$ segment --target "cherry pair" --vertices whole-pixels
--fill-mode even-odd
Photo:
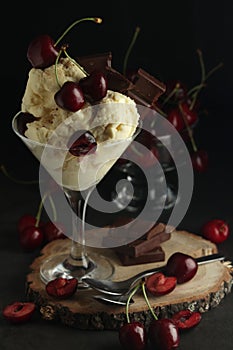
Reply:
[[[19,233],[19,242],[22,248],[26,251],[33,251],[36,249],[41,247],[43,243],[47,243],[52,241],[56,239],[62,239],[66,238],[64,233],[65,229],[61,223],[54,223],[50,221],[45,223],[41,223],[38,218],[29,214],[25,214],[19,219],[17,228]]]

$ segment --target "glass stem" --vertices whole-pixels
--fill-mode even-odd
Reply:
[[[85,269],[89,268],[89,261],[86,250],[85,241],[85,221],[87,205],[88,200],[91,193],[91,188],[88,192],[84,202],[81,192],[69,190],[64,190],[69,203],[74,213],[72,213],[72,240],[70,253],[70,257],[68,260],[69,265],[71,265],[77,268],[79,267]]]

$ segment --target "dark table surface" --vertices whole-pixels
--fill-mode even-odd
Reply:
[[[20,216],[26,213],[36,214],[40,199],[38,185],[24,185],[14,182],[1,173],[0,180],[1,201],[0,206],[1,210],[0,227],[1,231],[0,240],[0,279],[1,283],[0,294],[0,308],[14,301],[25,300],[25,279],[32,261],[40,252],[24,253],[19,245],[16,225]],[[219,131],[213,124],[211,130],[212,136],[206,145],[208,149],[210,158],[210,166],[206,173],[195,175],[194,190],[192,199],[186,214],[178,228],[187,230],[199,235],[202,224],[208,220],[215,218],[221,218],[227,221],[232,229],[232,204],[233,184],[232,179],[233,171],[229,164],[232,154],[228,146],[230,131],[226,127],[221,142],[217,145],[215,141]],[[9,323],[0,314],[0,350],[54,349],[59,350],[66,348],[75,349],[121,349],[116,331],[84,331],[43,320],[37,312],[30,322],[20,325],[13,325]],[[233,339],[233,328],[232,324],[233,306],[232,292],[221,301],[218,306],[204,313],[201,323],[194,329],[181,335],[180,349],[199,350],[221,349],[228,350],[232,349]],[[37,162],[13,135],[9,133],[12,138],[12,146],[8,151],[7,156],[14,154],[14,163],[10,162],[8,156],[4,158],[9,171],[18,179],[30,179],[37,176],[38,166]],[[233,235],[231,231],[230,237],[218,246],[220,252],[233,261]]]

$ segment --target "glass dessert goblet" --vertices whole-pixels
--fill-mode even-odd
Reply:
[[[133,126],[134,130],[133,136],[120,139],[105,140],[96,146],[96,149],[86,154],[82,157],[74,157],[70,152],[70,147],[59,138],[59,129],[54,133],[47,143],[41,143],[28,138],[24,134],[24,129],[22,126],[22,113],[20,111],[13,119],[12,124],[13,130],[39,161],[42,168],[46,170],[61,188],[64,194],[66,204],[69,206],[72,219],[72,234],[69,241],[69,246],[63,251],[58,252],[42,262],[40,269],[40,276],[43,282],[46,283],[58,277],[72,278],[74,277],[78,279],[80,289],[81,288],[89,287],[82,281],[82,277],[88,274],[93,278],[103,279],[110,278],[114,272],[114,267],[110,259],[97,249],[91,249],[94,247],[86,246],[85,227],[86,210],[88,201],[95,186],[99,183],[128,146],[141,130],[139,126]]]

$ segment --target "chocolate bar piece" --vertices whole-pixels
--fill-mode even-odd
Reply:
[[[127,255],[133,257],[138,257],[158,247],[161,243],[170,239],[172,233],[168,233],[164,231],[160,233],[159,233],[150,239],[146,239],[142,238],[132,242],[126,245],[120,246],[115,248],[118,253]]]
[[[148,241],[149,240],[160,233],[164,232],[166,227],[165,224],[161,223],[157,223],[159,224],[155,224],[145,235],[145,237]]]
[[[128,255],[124,254],[119,254],[118,252],[118,256],[122,264],[122,265],[127,266],[140,264],[156,262],[164,261],[165,259],[165,254],[164,250],[160,247],[156,247],[155,249],[145,254],[138,257],[132,257]]]
[[[125,93],[134,86],[126,77],[116,70],[112,68],[111,64],[112,60],[112,52],[104,52],[106,53],[92,54],[94,55],[81,56],[77,58],[77,62],[83,67],[85,71],[89,74],[96,70],[98,71],[102,71],[106,76],[108,87],[109,90],[117,91],[123,93]]]
[[[133,87],[133,83],[129,81],[126,77],[111,67],[106,67],[105,73],[106,75],[108,87],[108,89],[119,92],[124,93],[125,93],[132,89]]]
[[[91,73],[96,70],[105,72],[106,68],[107,67],[111,67],[112,55],[112,53],[110,52],[106,52],[102,53],[99,53],[91,55],[83,56],[77,58],[77,62],[84,68],[86,72],[90,74]]]
[[[134,81],[134,85],[133,88],[128,91],[128,96],[134,99],[136,103],[141,104],[147,107],[152,107],[156,106],[156,102],[161,95],[165,92],[166,88],[166,86],[160,81],[148,73],[144,70],[140,68],[137,73]]]
[[[112,224],[110,228],[109,233],[104,239],[104,245],[111,246],[115,245],[119,246],[123,246],[127,244],[127,242],[131,241],[135,241],[137,237],[140,237],[140,240],[145,239],[150,239],[154,236],[164,231],[166,226],[162,223],[154,224],[150,221],[139,219],[136,220],[124,218],[120,218]]]

